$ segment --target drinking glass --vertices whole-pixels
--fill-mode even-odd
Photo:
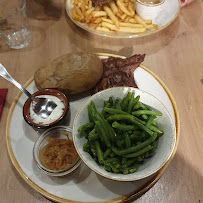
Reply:
[[[24,47],[29,44],[30,38],[30,33],[28,27],[28,23],[26,15],[26,0],[9,0],[11,1],[5,0],[0,0],[0,37],[7,43],[9,47],[15,49],[19,49]]]

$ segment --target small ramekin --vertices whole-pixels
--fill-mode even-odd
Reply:
[[[42,165],[42,164],[39,157],[39,153],[42,148],[48,143],[48,139],[50,138],[65,139],[67,138],[67,135],[71,141],[72,139],[72,130],[70,127],[66,126],[55,126],[43,132],[40,137],[36,140],[33,150],[33,154],[35,162],[38,168],[44,173],[50,176],[63,176],[68,174],[72,172],[80,165],[81,161],[80,157],[78,155],[78,157],[74,163],[67,168],[62,170],[51,170]]]
[[[26,122],[31,126],[37,129],[45,129],[58,125],[64,120],[68,113],[69,109],[69,102],[66,96],[61,92],[55,89],[50,89],[46,88],[48,89],[43,89],[38,91],[33,94],[34,96],[45,95],[49,95],[58,97],[64,104],[64,110],[60,117],[54,121],[50,123],[46,124],[42,124],[36,123],[31,119],[30,112],[30,106],[31,102],[29,98],[26,101],[23,107],[23,115]]]

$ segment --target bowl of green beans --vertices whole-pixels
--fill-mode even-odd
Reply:
[[[176,141],[176,133],[175,124],[173,119],[162,102],[152,95],[139,89],[131,87],[115,87],[104,90],[93,95],[85,102],[79,110],[74,120],[73,129],[73,142],[80,157],[87,166],[95,172],[100,175],[107,178],[119,181],[133,181],[145,178],[155,173],[165,165],[173,153]]]

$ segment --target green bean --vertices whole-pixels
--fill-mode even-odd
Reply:
[[[149,156],[149,152],[147,152],[144,154],[145,158],[148,158]]]
[[[95,112],[95,115],[97,111],[96,108],[95,103],[92,101],[91,100],[90,104],[92,108],[94,114]]]
[[[159,134],[163,134],[164,132],[157,127],[152,125],[149,127],[152,131],[153,131]]]
[[[137,157],[151,150],[152,148],[151,144],[150,146],[149,144],[148,146],[136,152],[130,154],[124,155],[124,157],[129,158]]]
[[[90,152],[90,147],[89,142],[86,142],[83,146],[83,151],[88,152]]]
[[[109,137],[109,134],[108,129],[106,125],[105,119],[103,119],[102,113],[101,115],[98,111],[96,115],[96,119],[98,122],[99,120],[104,130],[107,137]]]
[[[149,128],[152,124],[154,120],[156,117],[155,115],[150,115],[148,120],[146,124],[147,125],[145,126]]]
[[[157,127],[157,125],[154,119],[152,122],[152,126],[153,125]]]
[[[148,116],[144,114],[142,114],[141,117],[142,118],[145,120],[149,119],[148,118]]]
[[[88,129],[90,129],[94,127],[94,122],[89,122],[91,123],[87,123],[83,125],[78,128],[78,132],[80,132],[84,131]]]
[[[115,142],[116,136],[116,134],[112,127],[110,125],[105,119],[101,113],[97,112],[97,117],[96,117],[101,123],[104,129],[107,136],[110,137],[111,141],[114,142]]]
[[[120,163],[113,163],[113,165],[112,163],[113,167],[117,169],[120,168],[121,164],[120,166]]]
[[[155,132],[153,136],[152,136],[147,140],[135,146],[132,146],[132,147],[121,150],[119,150],[114,147],[112,147],[112,151],[116,154],[120,156],[122,156],[130,153],[140,151],[138,150],[142,149],[150,144],[157,138],[157,134]]]
[[[131,96],[131,92],[128,92],[127,96],[126,94],[126,98],[125,96],[121,103],[121,109],[124,110],[126,109],[128,102]]]
[[[111,108],[114,104],[114,102],[112,97],[109,97],[108,103],[109,101]]]
[[[97,156],[96,148],[95,143],[93,145],[93,142],[89,142],[89,146],[90,150],[91,151],[93,156]]]
[[[139,95],[134,99],[133,104],[132,110],[133,109],[134,109],[136,104],[139,102],[140,96]]]
[[[140,108],[140,101],[138,104],[138,102],[134,105],[133,109],[136,110]]]
[[[140,108],[144,110],[148,110],[148,108],[142,103],[140,103]]]
[[[87,108],[88,108],[88,114],[90,122],[93,122],[94,120],[92,113],[91,107],[90,103]]]
[[[90,107],[90,113],[91,117],[94,122],[96,121],[96,112],[94,106],[93,104],[92,106],[93,102],[91,101],[90,105],[89,109]]]
[[[100,164],[104,163],[103,154],[103,153],[101,149],[100,145],[98,141],[95,141],[96,153]]]
[[[129,112],[130,114],[133,107],[134,97],[135,93],[133,92],[131,95],[131,97],[128,104],[127,110],[128,114]]]
[[[130,139],[138,141],[142,140],[141,139],[140,133],[141,135],[140,131],[139,134],[136,134],[134,133],[130,135]]]
[[[115,108],[119,110],[122,110],[121,107],[120,103],[122,102],[118,99],[116,99],[115,102]]]
[[[110,156],[111,158],[115,157],[115,153],[113,152],[111,152]]]
[[[106,151],[105,151],[103,156],[104,160],[110,155],[112,151],[111,148],[107,148]]]
[[[127,160],[127,162],[125,162],[125,163],[121,165],[121,170],[125,169],[126,168],[132,164],[136,161],[138,160],[135,158],[134,158],[132,159]]]
[[[118,163],[119,162],[119,158],[117,157],[112,157],[114,158],[110,158],[104,161],[105,164],[114,163]]]
[[[139,116],[143,114],[146,115],[153,115],[162,116],[162,113],[161,112],[157,112],[149,110],[138,110],[133,112],[132,111],[132,115],[134,115]]]
[[[129,173],[133,173],[137,171],[138,165],[139,164],[133,164],[135,165],[130,168],[129,169]]]
[[[104,111],[109,113],[112,114],[121,114],[130,115],[130,114],[124,111],[117,109],[110,108],[104,107]]]
[[[112,127],[122,131],[126,131],[135,130],[136,128],[136,126],[132,125],[127,125],[121,124],[115,121],[112,123]]]
[[[142,157],[140,156],[138,156],[137,159],[138,163],[139,162],[143,161]]]
[[[142,122],[138,121],[139,119],[137,121],[136,117],[135,117],[131,115],[122,115],[118,114],[120,115],[113,115],[107,118],[108,121],[115,120],[125,120],[130,122],[136,125],[140,128],[145,131],[152,136],[154,133],[153,131],[152,131],[144,125],[143,126]]]
[[[95,128],[89,133],[88,137],[89,141],[93,141],[99,139],[99,137],[98,133],[97,133]]]
[[[121,164],[125,164],[127,162],[127,158],[123,157],[121,163]]]
[[[95,123],[98,129],[100,134],[104,141],[107,147],[111,147],[111,144],[109,139],[108,138],[108,137],[105,132],[102,126],[100,121],[95,121]]]
[[[117,140],[117,142],[116,143],[118,147],[122,147],[125,143],[125,140],[123,139],[121,140]]]
[[[98,134],[101,141],[102,142],[104,143],[104,140],[100,132],[99,128],[95,125],[95,129],[97,134]]]
[[[109,172],[111,172],[111,167],[108,165],[104,165],[104,169]]]
[[[124,135],[125,139],[125,143],[126,147],[127,148],[131,147],[131,141],[127,132],[126,131]]]
[[[112,167],[112,171],[115,173],[119,173],[120,171],[120,170],[114,167]]]

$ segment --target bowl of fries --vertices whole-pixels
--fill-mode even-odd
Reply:
[[[139,10],[139,15],[136,9],[137,4],[138,0],[113,0],[108,4],[101,6],[94,7],[92,0],[66,0],[65,5],[66,11],[68,16],[76,25],[85,30],[92,33],[108,37],[117,38],[130,38],[139,37],[152,34],[157,32],[168,26],[177,16],[180,9],[180,5],[179,0],[164,0],[163,6],[165,10],[161,10],[162,14],[160,17],[152,18],[143,18],[142,9]],[[154,6],[149,6],[153,11]]]

